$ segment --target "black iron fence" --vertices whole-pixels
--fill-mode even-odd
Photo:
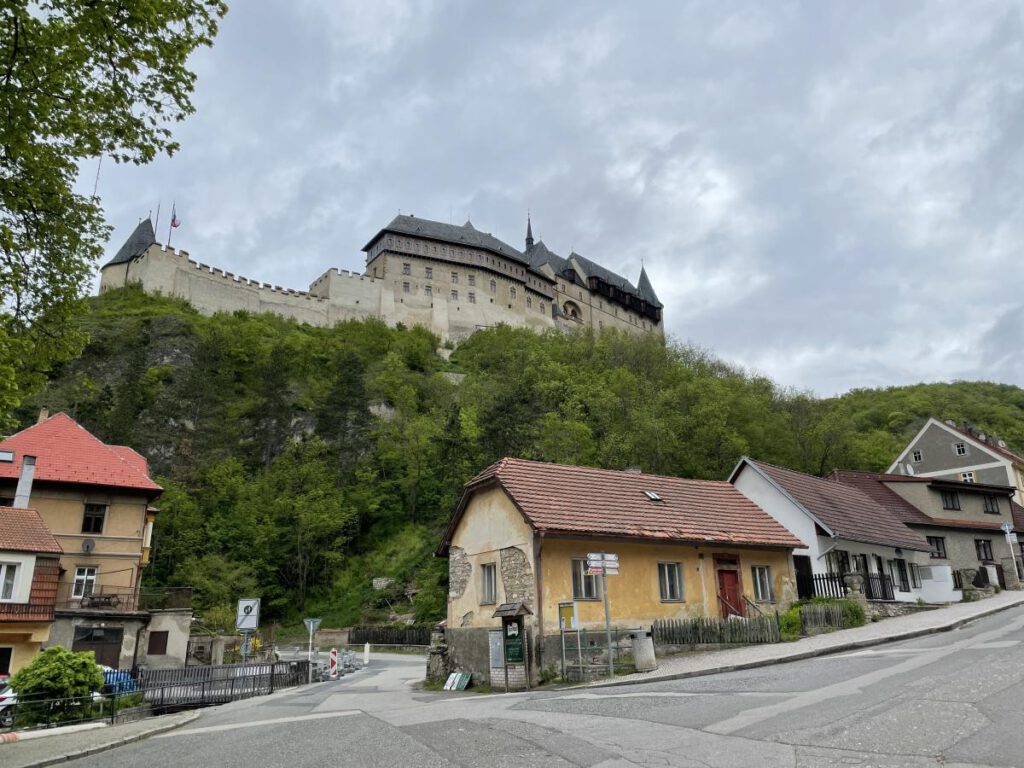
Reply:
[[[352,628],[349,635],[349,643],[354,644],[388,645],[405,646],[430,646],[431,629],[427,627],[358,626]]]
[[[891,601],[895,600],[893,583],[891,577],[885,574],[878,574],[874,573],[864,575],[865,583],[865,593],[868,600],[883,601]]]
[[[774,614],[749,618],[732,618],[723,620],[709,617],[700,617],[689,619],[667,619],[654,621],[653,630],[655,643],[659,645],[676,645],[683,646],[713,644],[755,644],[780,642],[781,638],[778,620]]]
[[[146,702],[158,709],[195,707],[228,702],[268,694],[279,688],[305,684],[309,678],[309,662],[305,660],[202,666],[168,669],[142,669],[138,675],[138,687],[143,692]]]

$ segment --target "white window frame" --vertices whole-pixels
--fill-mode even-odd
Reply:
[[[972,471],[966,471],[961,473],[961,478],[962,482],[967,483],[975,483],[975,473]]]
[[[661,602],[684,602],[684,595],[681,565],[679,562],[658,562],[659,593]]]
[[[957,442],[953,444],[954,451],[957,456],[963,456],[967,455],[967,450],[966,443],[962,442]]]
[[[915,463],[920,463],[923,459],[923,452],[920,450],[914,450],[912,453],[912,461]]]
[[[94,566],[81,566],[76,568],[72,594],[73,598],[81,598],[93,594],[94,592],[98,575],[98,567]]]
[[[481,596],[480,605],[496,604],[497,600],[497,564],[493,562],[481,564]]]
[[[571,567],[573,599],[578,600],[597,600],[601,597],[600,592],[599,579],[595,576],[587,574],[587,558],[573,558],[571,562]],[[578,584],[580,588],[577,593]]]
[[[13,602],[17,593],[19,563],[3,562],[0,565],[0,602]]]
[[[762,565],[752,565],[751,572],[754,588],[755,600],[758,602],[774,602],[774,596],[773,583],[770,566]]]

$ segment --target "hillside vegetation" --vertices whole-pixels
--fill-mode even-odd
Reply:
[[[145,575],[152,585],[192,585],[205,623],[228,623],[237,597],[262,595],[265,618],[294,626],[305,615],[323,615],[325,627],[410,616],[427,623],[443,617],[446,563],[431,556],[465,480],[505,455],[701,478],[724,478],[742,454],[818,474],[834,467],[883,470],[927,416],[967,420],[1015,445],[1024,446],[1024,390],[1008,385],[963,382],[853,391],[839,398],[821,400],[738,370],[700,349],[609,333],[596,338],[552,332],[541,336],[505,327],[484,330],[463,343],[448,362],[437,355],[438,339],[423,329],[394,329],[374,321],[344,323],[332,329],[310,327],[267,315],[200,316],[184,303],[126,288],[95,299],[83,324],[91,339],[80,358],[63,366],[17,416],[30,425],[40,406],[66,411],[105,441],[130,445],[146,455],[165,490],[156,529],[154,562]],[[374,576],[395,580],[382,591],[371,588]]]

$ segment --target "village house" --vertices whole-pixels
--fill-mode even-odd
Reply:
[[[791,551],[805,544],[725,481],[695,480],[506,458],[486,469],[468,483],[436,553],[449,559],[449,587],[446,635],[451,658],[457,667],[488,679],[488,632],[502,625],[494,616],[497,605],[521,603],[530,613],[524,621],[532,647],[530,657],[537,670],[558,660],[559,602],[575,602],[578,628],[604,627],[604,605],[600,578],[587,572],[587,553],[606,552],[618,555],[619,573],[608,578],[608,602],[612,625],[626,628],[649,627],[654,620],[705,616],[724,617],[786,609],[796,596]]]
[[[1010,449],[1006,442],[965,424],[961,429],[953,420],[945,421],[930,418],[887,470],[887,474],[923,477],[933,477],[956,481],[1014,487],[1016,502],[1024,501],[1024,457]]]
[[[961,599],[961,594],[954,588],[952,570],[948,565],[922,570],[922,566],[929,565],[931,546],[925,536],[910,529],[890,510],[857,488],[743,457],[730,475],[729,482],[806,544],[792,553],[799,597],[829,596],[844,597],[848,588],[862,590],[869,601],[946,602]],[[851,581],[848,576],[860,577]]]
[[[0,441],[0,505],[34,509],[61,548],[54,620],[45,644],[94,651],[98,663],[117,668],[129,668],[145,663],[153,666],[183,664],[191,620],[190,594],[184,604],[162,602],[151,607],[140,603],[141,572],[149,561],[153,522],[157,510],[151,505],[163,490],[149,477],[146,459],[128,447],[104,444],[63,412],[50,417],[43,411],[37,424]]]
[[[49,638],[56,601],[61,547],[34,510],[5,507],[0,507],[0,679],[11,675],[27,664]]]
[[[829,479],[858,488],[890,511],[907,526],[926,537],[930,547],[928,565],[921,568],[934,572],[943,567],[951,567],[956,588],[962,588],[961,573],[966,570],[979,574],[976,586],[997,584],[1004,589],[1020,589],[1020,562],[1007,539],[1005,527],[1014,528],[1012,487],[941,479],[836,470]]]

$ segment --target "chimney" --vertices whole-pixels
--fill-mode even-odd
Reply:
[[[44,421],[49,417],[49,413],[48,408],[44,407],[40,409],[39,414],[37,419],[37,423],[40,423]]]
[[[13,507],[20,508],[28,508],[29,501],[31,493],[36,462],[36,457],[27,455],[23,457],[21,473],[18,482]]]

